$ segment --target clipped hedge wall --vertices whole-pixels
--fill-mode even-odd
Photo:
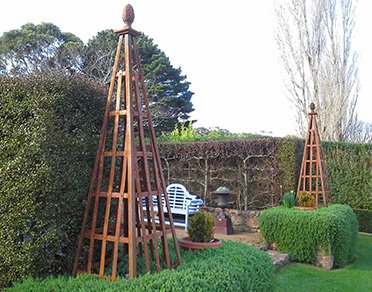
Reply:
[[[372,210],[372,144],[342,143],[336,143],[324,142],[322,144],[328,168],[330,179],[331,188],[335,203],[342,204],[348,204],[354,209],[359,209]]]
[[[359,231],[368,233],[372,233],[372,210],[368,210],[354,209],[354,211],[357,217],[359,225]]]
[[[83,201],[86,197],[95,155],[102,116],[102,97],[104,93],[100,87],[80,75],[65,76],[57,74],[30,76],[20,78],[0,77],[0,221],[0,289],[7,286],[13,281],[29,275],[39,276],[70,271],[77,238],[80,228],[84,205]]]
[[[7,291],[124,291],[235,291],[273,291],[274,287],[273,279],[274,273],[273,263],[267,253],[261,251],[254,247],[242,243],[232,242],[223,242],[222,247],[218,249],[208,249],[201,253],[197,252],[182,251],[182,255],[183,263],[175,270],[164,270],[157,274],[147,274],[132,280],[125,280],[119,279],[115,282],[94,278],[86,275],[82,276],[65,278],[67,277],[50,278],[42,281],[38,281],[33,279],[28,279],[22,283],[18,283]]]
[[[299,262],[316,263],[316,256],[318,248],[322,249],[323,255],[333,255],[334,266],[343,267],[353,258],[358,229],[358,224],[356,216],[350,206],[337,204],[328,207],[310,211],[303,211],[293,208],[277,207],[265,210],[261,214],[259,220],[261,234],[264,240],[268,244],[275,244],[278,250],[284,252],[289,253],[292,259]]]
[[[232,191],[229,200],[229,207],[237,210],[260,209],[276,206],[280,201],[283,193],[296,189],[303,153],[304,141],[300,139],[286,138],[267,138],[263,139],[253,139],[225,141],[171,143],[160,143],[159,148],[163,164],[163,168],[168,184],[176,182],[182,183],[193,193],[199,194],[210,207],[216,205],[216,199],[210,194],[220,186],[228,186]],[[354,208],[372,210],[372,144],[322,142],[325,161],[328,171],[334,203],[347,204]]]

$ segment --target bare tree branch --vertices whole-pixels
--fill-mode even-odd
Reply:
[[[298,133],[304,136],[308,118],[309,105],[312,101],[316,104],[318,116],[319,130],[322,140],[344,141],[357,136],[350,132],[356,130],[359,122],[356,118],[356,105],[358,100],[359,88],[358,55],[353,49],[352,44],[353,31],[355,22],[354,18],[355,6],[353,0],[291,0],[278,3],[276,9],[277,26],[276,33],[276,40],[280,54],[285,74],[285,84],[289,94],[289,98],[297,110]]]

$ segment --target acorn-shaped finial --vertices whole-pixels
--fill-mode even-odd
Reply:
[[[124,8],[122,16],[122,18],[124,22],[124,27],[126,28],[130,28],[134,20],[134,16],[135,16],[133,7],[129,4],[127,4]]]
[[[312,102],[311,101],[310,108],[313,113],[315,109],[315,104]]]

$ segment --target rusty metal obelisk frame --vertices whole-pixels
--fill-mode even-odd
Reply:
[[[170,225],[166,226],[162,203],[154,207],[154,202],[165,202],[167,209],[170,210],[168,198],[152,121],[136,39],[140,33],[130,27],[135,18],[132,5],[127,5],[123,12],[124,28],[115,31],[118,36],[118,43],[100,139],[92,176],[72,274],[83,273],[90,273],[99,277],[115,280],[118,276],[133,278],[137,273],[137,259],[142,257],[146,270],[150,271],[154,266],[158,272],[163,266],[169,268],[177,266],[182,262],[172,216],[168,214]],[[175,260],[171,263],[170,250],[166,234],[171,234],[175,251]]]
[[[300,172],[297,189],[297,195],[302,191],[307,191],[315,196],[315,208],[322,207],[327,207],[327,203],[332,203],[332,197],[327,172],[323,158],[323,153],[320,141],[316,118],[315,104],[311,103],[310,107],[311,111],[309,114],[310,116],[304,149],[303,157]]]

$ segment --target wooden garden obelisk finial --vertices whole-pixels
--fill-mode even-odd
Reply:
[[[327,207],[328,203],[332,203],[332,198],[326,167],[323,158],[323,153],[320,141],[317,123],[316,119],[315,104],[311,102],[310,106],[311,112],[309,113],[310,117],[306,137],[302,162],[297,189],[297,196],[303,190],[315,196],[315,208],[322,207]]]
[[[163,205],[156,202],[164,202],[166,209],[170,210],[169,202],[153,125],[136,39],[141,34],[131,27],[134,20],[134,9],[128,4],[124,9],[123,14],[124,28],[115,31],[118,36],[118,44],[112,74],[97,154],[91,179],[85,211],[74,264],[73,273],[90,273],[106,279],[116,280],[117,275],[135,277],[137,273],[137,258],[143,256],[146,270],[150,271],[152,261],[157,271],[161,271],[161,261],[169,268],[180,265],[181,258],[172,216],[168,213],[170,225],[165,225]],[[176,262],[171,262],[167,236],[169,232],[173,241],[176,255]]]

